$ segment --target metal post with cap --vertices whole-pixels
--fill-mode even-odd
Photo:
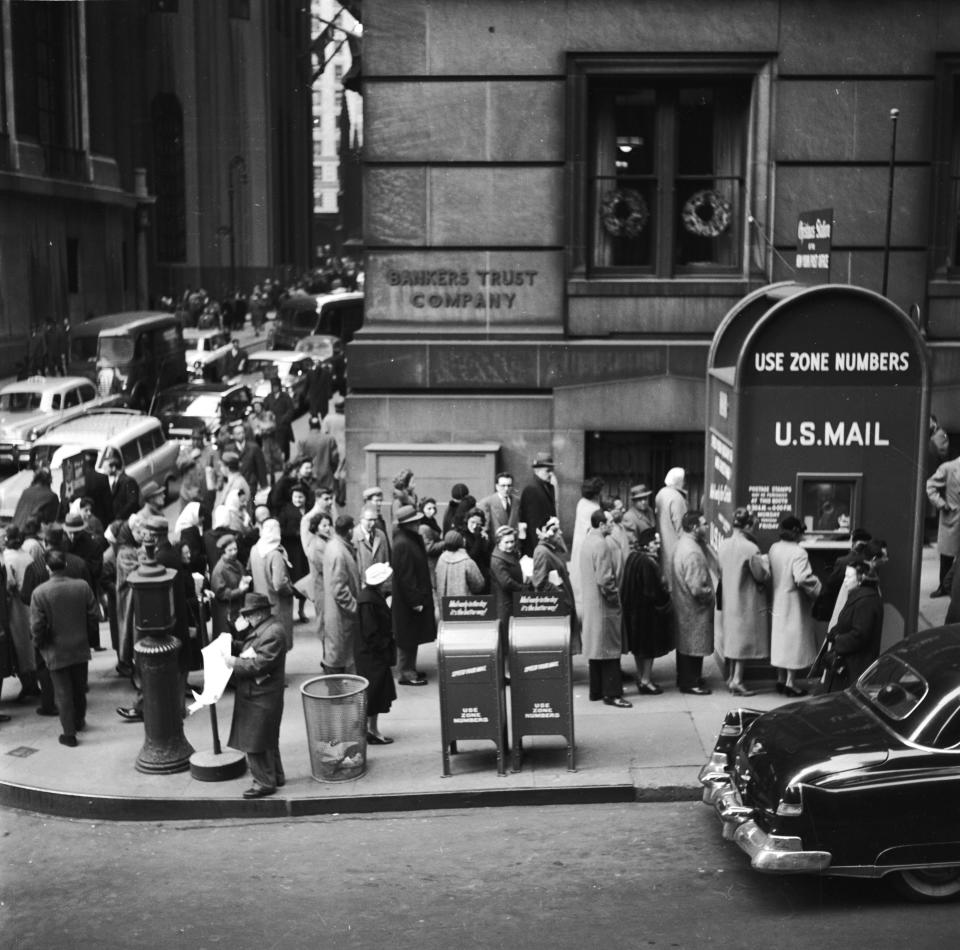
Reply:
[[[188,770],[190,756],[195,751],[185,737],[183,729],[183,688],[178,665],[178,652],[183,646],[172,633],[175,618],[173,584],[176,572],[157,563],[155,539],[144,541],[144,560],[127,578],[133,591],[134,615],[137,637],[134,649],[142,686],[145,740],[135,762],[136,770],[151,774],[167,774]]]

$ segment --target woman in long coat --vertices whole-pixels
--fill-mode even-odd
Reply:
[[[396,645],[393,638],[391,610],[384,595],[390,591],[389,582],[393,572],[390,566],[383,563],[376,563],[367,568],[358,600],[360,635],[357,640],[356,661],[357,674],[368,679],[367,698],[367,743],[374,745],[392,745],[393,739],[383,736],[378,729],[378,715],[389,712],[393,701],[398,697],[390,668],[396,663]]]
[[[436,567],[438,558],[444,549],[443,538],[440,527],[436,520],[437,506],[435,499],[431,498],[425,498],[420,501],[419,507],[423,517],[418,526],[418,531],[423,539],[430,569],[431,581],[436,592]]]
[[[277,620],[285,631],[286,651],[291,651],[293,644],[293,608],[294,592],[289,563],[281,543],[280,527],[276,519],[268,519],[261,524],[260,539],[251,550],[249,559],[253,590],[268,597]]]
[[[257,798],[272,794],[286,782],[279,751],[279,734],[284,702],[286,635],[284,628],[271,613],[271,605],[265,595],[253,593],[246,596],[241,612],[242,622],[250,624],[232,644],[237,655],[228,658],[236,685],[232,723],[227,745],[245,753],[253,781],[252,786],[243,793],[243,798]]]
[[[416,669],[416,658],[419,645],[435,641],[437,630],[429,565],[424,543],[417,526],[423,515],[412,505],[401,505],[396,511],[396,529],[391,557],[391,566],[394,571],[392,613],[393,630],[398,650],[398,680],[401,685],[425,685],[426,677]]]
[[[646,528],[637,535],[639,549],[631,553],[625,562],[621,585],[623,635],[627,649],[634,657],[638,673],[638,690],[641,695],[659,695],[663,690],[651,680],[654,658],[666,655],[674,649],[675,620],[671,598],[666,586],[658,557],[660,549],[659,533],[653,528]]]
[[[572,655],[580,654],[582,650],[580,619],[576,609],[576,603],[567,562],[565,558],[566,549],[560,529],[559,520],[554,517],[549,519],[543,527],[537,530],[538,544],[534,551],[531,582],[534,590],[543,590],[550,582],[550,574],[555,571],[559,581],[559,586],[569,611],[571,632],[570,647]]]
[[[238,545],[235,537],[229,533],[218,539],[217,546],[222,553],[213,569],[210,582],[214,597],[212,604],[213,625],[212,630],[212,639],[224,632],[234,633],[236,620],[243,605],[245,594],[250,588],[250,581],[238,557]]]
[[[829,691],[842,690],[856,682],[862,674],[880,654],[883,617],[883,603],[878,587],[878,578],[873,561],[861,557],[852,564],[856,573],[857,585],[849,594],[835,626],[830,629],[828,635],[835,658],[832,677],[829,683]]]
[[[494,596],[496,609],[499,621],[499,635],[504,664],[507,665],[509,640],[509,623],[513,610],[513,595],[523,590],[523,574],[517,549],[517,532],[510,525],[501,525],[497,530],[496,546],[491,556],[490,564],[491,591]]]
[[[766,585],[770,578],[769,564],[748,532],[752,529],[754,520],[751,512],[745,508],[736,508],[733,517],[732,535],[719,543],[718,557],[722,597],[720,605],[720,639],[718,651],[731,665],[728,689],[734,695],[747,696],[753,694],[745,686],[743,679],[745,660],[767,658],[770,650],[769,611]]]
[[[780,518],[780,540],[770,545],[769,558],[773,594],[772,605],[770,661],[778,670],[777,691],[791,697],[803,696],[808,691],[795,687],[795,671],[808,669],[817,655],[815,620],[812,615],[812,605],[821,591],[820,581],[813,572],[806,552],[798,543],[804,532],[804,524],[793,515]]]
[[[115,522],[116,554],[116,589],[119,635],[118,666],[126,672],[132,671],[134,638],[134,613],[133,590],[128,581],[129,575],[139,567],[139,551],[138,540],[127,521]]]
[[[437,560],[436,571],[436,598],[466,596],[483,593],[485,587],[485,581],[479,569],[464,549],[462,535],[457,530],[451,530],[446,533],[444,540],[444,549]]]
[[[589,698],[594,701],[601,699],[608,705],[627,708],[631,705],[623,696],[620,656],[622,652],[621,605],[612,556],[607,540],[609,529],[605,512],[598,510],[590,515],[591,526],[584,539],[580,552],[582,634],[583,653],[589,661]]]

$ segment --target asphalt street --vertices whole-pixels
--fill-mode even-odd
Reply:
[[[957,907],[903,904],[880,882],[758,875],[738,848],[722,839],[714,813],[699,802],[562,807],[483,809],[253,822],[92,823],[48,818],[15,811],[0,811],[3,858],[0,873],[0,948],[12,950],[171,948],[384,948],[430,950],[453,947],[594,950],[598,948],[721,948],[725,950],[910,947],[914,950],[954,945]]]

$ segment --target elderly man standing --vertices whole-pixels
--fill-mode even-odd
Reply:
[[[352,673],[355,669],[355,649],[360,630],[358,599],[361,587],[356,552],[351,541],[354,528],[354,518],[341,514],[334,523],[334,533],[327,543],[323,555],[324,598],[323,607],[323,668],[325,673]]]
[[[657,519],[650,502],[652,491],[647,485],[640,483],[630,488],[630,506],[624,514],[622,524],[630,539],[631,550],[639,551],[642,547],[639,541],[640,534],[648,530],[657,528]]]
[[[657,494],[655,500],[655,514],[662,547],[662,562],[664,566],[664,578],[669,590],[673,585],[673,575],[674,553],[678,542],[682,534],[682,519],[688,509],[687,494],[685,488],[685,472],[683,468],[676,467],[670,469],[664,479],[664,485]]]
[[[677,619],[677,682],[680,692],[697,695],[709,695],[712,691],[705,685],[702,675],[703,658],[712,654],[714,647],[714,625],[715,591],[704,546],[708,524],[701,511],[695,510],[684,513],[681,522],[681,536],[676,544],[673,555],[673,601]]]
[[[939,465],[934,473],[926,482],[926,493],[933,506],[938,510],[939,520],[937,546],[940,559],[938,587],[931,593],[932,597],[947,596],[950,592],[946,580],[948,572],[960,550],[960,456]]]
[[[77,747],[76,733],[85,729],[87,669],[91,654],[89,646],[91,631],[98,628],[99,615],[92,589],[87,582],[66,576],[66,556],[63,551],[51,547],[44,556],[51,577],[35,588],[30,598],[30,626],[33,643],[43,658],[51,679],[62,731],[58,742],[69,747]]]
[[[286,784],[279,749],[279,734],[284,702],[286,640],[283,626],[272,616],[270,600],[262,594],[247,593],[236,624],[238,636],[233,642],[235,651],[240,655],[226,657],[227,665],[232,668],[236,687],[232,722],[228,745],[244,753],[254,783],[242,793],[245,799],[254,799],[274,794],[278,786]]]
[[[554,463],[552,455],[541,452],[536,455],[532,464],[533,478],[523,489],[520,497],[518,518],[521,541],[521,555],[532,556],[538,541],[537,531],[551,518],[558,516],[556,495],[557,491],[557,481],[554,472]]]
[[[588,658],[589,674],[589,698],[593,701],[601,699],[607,705],[628,709],[632,704],[624,698],[620,662],[622,649],[621,626],[621,604],[612,553],[607,540],[610,530],[610,515],[602,510],[596,510],[590,516],[590,526],[579,553],[582,588],[582,635],[583,653]]]

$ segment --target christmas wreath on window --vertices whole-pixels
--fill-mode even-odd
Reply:
[[[614,237],[636,238],[643,230],[649,219],[649,212],[643,196],[635,189],[616,189],[606,193],[603,197],[600,209],[601,222],[607,233]]]
[[[681,213],[683,225],[687,231],[698,236],[712,238],[718,237],[726,231],[730,223],[732,213],[730,203],[723,197],[713,190],[702,190],[693,194],[685,203]]]

